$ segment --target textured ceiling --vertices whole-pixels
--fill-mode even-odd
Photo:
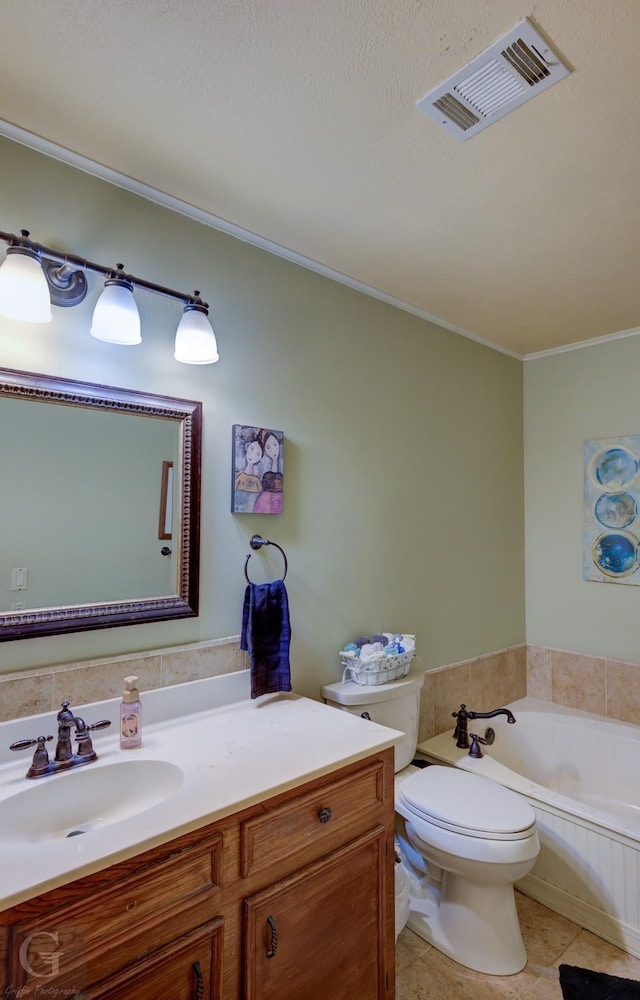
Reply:
[[[639,0],[531,0],[525,8],[515,0],[47,0],[0,0],[0,120],[138,181],[406,304],[414,310],[520,356],[640,328],[640,105],[637,87]],[[572,70],[568,77],[471,139],[461,143],[416,109],[416,101],[527,16],[543,31]]]

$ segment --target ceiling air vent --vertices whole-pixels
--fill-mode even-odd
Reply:
[[[569,70],[526,18],[511,31],[461,70],[435,88],[417,102],[417,107],[460,140],[466,140],[569,74]]]

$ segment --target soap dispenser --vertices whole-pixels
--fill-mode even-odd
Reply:
[[[142,726],[141,703],[137,684],[138,676],[129,676],[124,679],[125,686],[120,707],[120,749],[132,749],[140,747],[142,742]]]

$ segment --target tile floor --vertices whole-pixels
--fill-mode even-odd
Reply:
[[[630,979],[640,980],[640,961],[531,899],[518,892],[516,897],[522,932],[528,956],[528,964],[520,974],[506,977],[487,976],[464,968],[443,955],[406,927],[401,933],[396,945],[396,1000],[510,1000],[563,1000],[558,977],[558,966],[562,963],[583,967]]]

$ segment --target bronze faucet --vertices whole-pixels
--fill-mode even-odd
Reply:
[[[32,762],[26,774],[26,778],[38,778],[67,769],[89,763],[98,758],[90,736],[90,731],[104,729],[111,725],[110,720],[102,720],[88,726],[82,718],[74,716],[70,710],[68,701],[63,701],[57,715],[58,735],[54,759],[50,759],[45,744],[53,739],[51,735],[30,739],[19,740],[10,745],[11,750],[20,750],[36,746]],[[71,742],[71,728],[75,728],[75,738],[78,744],[74,753]]]
[[[505,708],[500,708],[486,713],[470,711],[467,710],[465,704],[461,704],[458,712],[453,712],[452,715],[457,720],[455,729],[452,737],[457,740],[456,747],[468,749],[470,744],[467,728],[467,719],[480,719],[492,718],[499,715],[506,715],[508,724],[514,724],[516,720],[511,711]]]

